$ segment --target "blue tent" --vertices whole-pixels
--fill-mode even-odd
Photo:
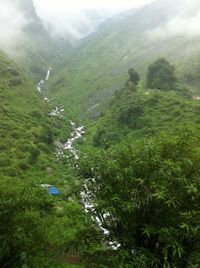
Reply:
[[[48,193],[51,195],[59,195],[60,193],[56,187],[52,186],[48,188]]]

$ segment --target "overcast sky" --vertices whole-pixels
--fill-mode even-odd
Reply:
[[[117,13],[134,7],[140,7],[153,1],[154,0],[33,0],[37,13],[43,21],[50,25],[56,33],[65,37],[67,35],[72,35],[76,38],[81,38],[91,32],[95,29],[96,25],[104,19]],[[93,12],[89,13],[90,10],[93,10]]]

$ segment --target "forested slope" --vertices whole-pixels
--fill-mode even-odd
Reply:
[[[199,133],[200,129],[199,70],[200,40],[198,35],[176,34],[166,34],[165,30],[171,20],[181,9],[182,0],[157,1],[139,10],[132,10],[116,16],[102,24],[96,32],[82,41],[82,45],[73,50],[68,51],[68,44],[62,40],[53,38],[48,34],[34,10],[31,0],[15,0],[32,20],[24,29],[24,36],[13,51],[12,58],[21,65],[17,65],[0,51],[0,96],[1,100],[0,123],[0,167],[1,184],[0,191],[0,267],[7,268],[60,268],[158,268],[181,267],[194,268],[200,267],[200,213],[199,209],[200,197],[200,144]],[[39,93],[33,83],[33,79],[38,82],[46,73],[47,67],[51,72],[50,79],[40,83]],[[199,3],[195,9],[190,9],[190,16],[196,16],[200,7]],[[57,193],[48,191],[53,186]],[[20,54],[14,54],[19,47]],[[87,127],[78,127],[79,123]]]
[[[102,146],[105,148],[113,144],[125,139],[129,136],[140,138],[146,136],[154,136],[165,131],[169,131],[172,135],[178,132],[181,133],[183,129],[198,132],[200,129],[199,113],[200,109],[200,105],[199,100],[194,98],[190,89],[184,86],[175,78],[175,71],[172,71],[174,78],[174,83],[172,77],[168,77],[167,68],[174,70],[172,65],[170,66],[165,59],[159,59],[150,66],[157,68],[157,72],[154,74],[149,71],[146,79],[140,81],[136,86],[129,80],[125,83],[124,87],[115,94],[115,96],[110,103],[109,107],[100,117],[91,129],[91,134],[96,129],[93,139],[93,144],[96,146]],[[164,67],[158,62],[164,62]]]
[[[145,76],[147,69],[146,67],[158,57],[165,57],[171,62],[176,65],[178,76],[183,82],[188,85],[197,93],[199,92],[199,53],[200,51],[198,35],[190,36],[179,33],[170,35],[165,33],[165,28],[174,16],[181,12],[181,1],[156,1],[136,12],[135,10],[119,15],[114,18],[109,20],[99,27],[98,31],[83,41],[83,44],[62,63],[59,69],[55,71],[55,75],[51,81],[49,93],[65,105],[69,112],[85,116],[91,116],[95,118],[103,109],[105,102],[110,99],[114,92],[122,87],[125,79],[127,70],[131,67],[136,68],[141,75]],[[191,11],[192,15],[196,14],[199,7]],[[158,34],[160,28],[161,33]]]
[[[116,93],[105,112],[88,130],[85,146],[81,147],[83,151],[79,172],[86,182],[87,192],[94,205],[93,216],[98,218],[102,225],[107,231],[107,240],[115,241],[119,248],[106,258],[101,260],[105,267],[141,267],[145,268],[176,267],[199,267],[199,249],[200,245],[199,234],[199,221],[200,217],[198,203],[200,199],[199,184],[199,177],[200,141],[199,137],[200,123],[199,118],[200,104],[198,99],[193,99],[190,90],[182,85],[175,75],[175,68],[165,58],[159,58],[148,67],[147,79],[142,80],[134,69],[128,69],[129,78],[122,89]]]

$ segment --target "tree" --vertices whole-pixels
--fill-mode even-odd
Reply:
[[[199,139],[186,135],[179,137],[169,137],[165,134],[163,137],[140,140],[136,141],[130,140],[105,152],[99,153],[95,156],[84,158],[80,168],[81,174],[87,182],[88,192],[92,201],[95,205],[95,209],[93,213],[100,219],[103,227],[109,230],[109,239],[115,241],[121,245],[121,252],[125,252],[125,262],[119,267],[200,267],[200,210],[199,206],[200,198],[200,186],[199,182],[200,170],[199,162],[200,160],[200,143]],[[126,266],[128,262],[131,266]]]
[[[133,82],[136,86],[140,80],[140,77],[138,73],[132,68],[131,67],[128,71],[129,77],[131,82]]]
[[[170,90],[174,90],[176,85],[177,79],[175,75],[175,68],[164,58],[160,58],[157,60],[152,64],[148,67],[147,82],[147,86],[152,89],[156,89],[168,91]]]
[[[132,91],[136,91],[136,87],[139,81],[140,81],[140,77],[138,73],[132,68],[131,67],[128,71],[129,78],[125,84],[126,87]]]

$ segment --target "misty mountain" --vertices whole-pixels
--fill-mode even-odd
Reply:
[[[0,197],[0,267],[9,268],[26,267],[39,268],[93,268],[111,268],[200,267],[200,182],[200,136],[200,0],[125,0],[119,1],[120,10],[127,10],[128,5],[139,7],[111,17],[100,9],[106,4],[105,10],[117,10],[118,3],[95,0],[54,1],[44,0],[0,0],[0,97],[1,101],[0,118],[0,176],[1,180]],[[43,10],[50,20],[46,20],[39,11],[36,2]],[[152,3],[141,8],[141,5],[148,2]],[[53,7],[58,10],[51,13]]]
[[[32,0],[24,1],[26,0],[20,0],[10,1],[4,1],[0,3],[1,10],[1,14],[0,18],[2,22],[0,28],[2,31],[2,37],[0,42],[0,46],[4,51],[8,55],[19,64],[28,72],[29,72],[34,79],[37,80],[43,76],[48,66],[57,62],[61,59],[63,54],[70,50],[71,45],[67,41],[62,38],[52,35],[51,36],[51,32],[46,29],[41,19],[37,16],[35,8],[33,4]],[[5,11],[7,15],[4,16]]]
[[[177,67],[177,74],[184,84],[188,84],[197,94],[199,91],[199,78],[200,33],[193,31],[193,35],[185,31],[184,22],[186,18],[191,29],[195,27],[192,18],[198,18],[200,8],[197,1],[191,1],[189,10],[186,6],[190,3],[179,1],[157,1],[137,11],[132,10],[116,16],[108,20],[100,26],[96,32],[84,40],[82,46],[77,49],[71,56],[68,56],[51,81],[50,90],[50,94],[55,97],[67,107],[70,112],[72,103],[80,105],[72,108],[76,114],[85,113],[96,113],[101,110],[102,104],[106,102],[113,94],[123,86],[123,83],[127,76],[127,71],[130,67],[134,67],[142,76],[146,74],[147,66],[157,58],[164,56]],[[180,27],[175,30],[177,20],[183,23],[182,28]]]

